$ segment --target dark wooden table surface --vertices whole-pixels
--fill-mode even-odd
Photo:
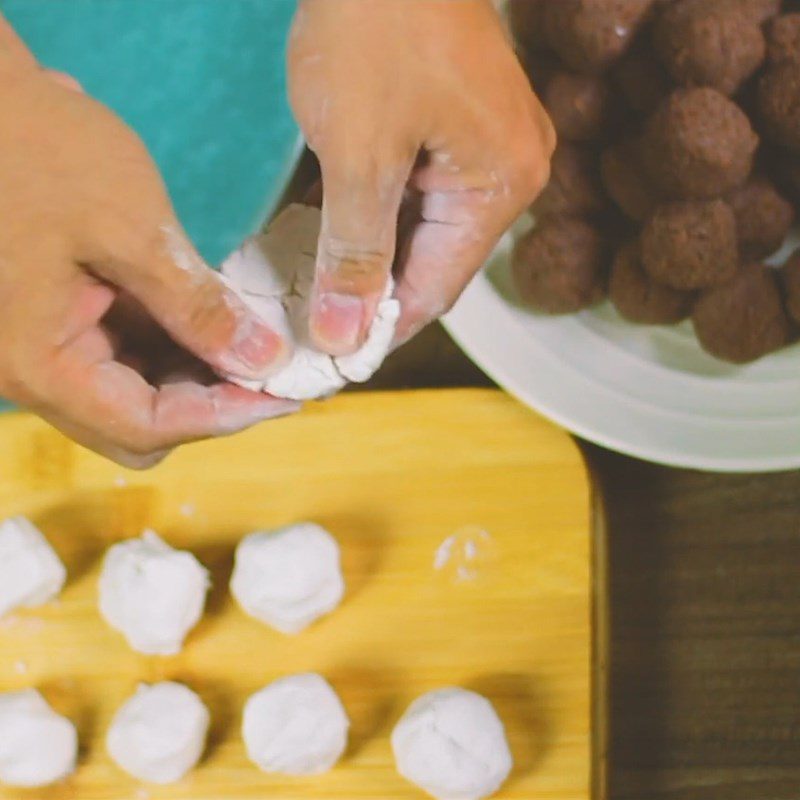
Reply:
[[[800,800],[800,472],[762,475],[719,475],[657,466],[581,443],[606,507],[611,621],[609,778],[610,800]],[[392,356],[367,388],[383,388],[492,385],[490,381],[458,350],[440,326],[434,325]],[[313,159],[305,158],[285,199],[299,199],[316,174]]]

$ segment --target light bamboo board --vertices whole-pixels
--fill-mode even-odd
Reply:
[[[0,421],[0,515],[27,514],[43,529],[66,563],[71,577],[59,603],[0,620],[0,691],[35,686],[78,724],[83,748],[78,771],[67,783],[41,791],[0,790],[1,800],[189,800],[420,798],[421,794],[394,774],[388,736],[407,703],[424,691],[453,684],[475,688],[492,700],[506,725],[516,765],[501,799],[587,800],[591,790],[591,584],[590,497],[583,462],[569,437],[500,393],[489,391],[439,391],[411,393],[346,395],[234,438],[186,447],[152,472],[131,474],[75,446],[33,417],[15,414]],[[174,545],[192,550],[214,573],[206,618],[192,634],[182,655],[165,659],[137,656],[102,622],[95,607],[99,558],[110,543],[139,534],[144,527],[153,527]],[[309,518],[328,526],[342,544],[348,596],[340,610],[296,638],[283,637],[241,614],[227,592],[234,546],[242,534]],[[247,695],[280,675],[309,669],[323,673],[338,691],[352,719],[351,745],[345,758],[330,774],[312,779],[288,779],[262,774],[247,761],[239,733],[240,709]],[[180,784],[164,788],[144,786],[117,770],[104,751],[104,734],[112,713],[141,680],[180,679],[199,692],[213,714],[209,751],[198,769]],[[448,536],[478,528],[491,536],[479,542],[475,576],[458,581],[457,559],[438,572],[433,566],[435,551]]]

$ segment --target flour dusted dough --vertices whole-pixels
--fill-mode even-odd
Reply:
[[[123,633],[133,649],[148,655],[173,655],[180,651],[185,637],[202,615],[209,583],[208,573],[190,552],[174,550],[151,531],[147,530],[139,539],[132,539],[112,546],[106,554],[100,579],[100,611],[110,626]]]
[[[335,539],[321,526],[308,522],[290,526],[271,532],[256,532],[243,539],[236,551],[234,572],[231,581],[231,591],[240,605],[247,613],[286,634],[296,634],[320,617],[336,608],[344,595],[344,581],[341,570],[339,548]]]
[[[248,755],[253,762],[266,772],[300,776],[320,774],[332,768],[346,749],[349,721],[341,702],[332,687],[318,674],[309,673],[289,676],[276,681],[250,697],[245,706],[242,731]]]
[[[253,390],[264,391],[277,397],[306,400],[328,396],[342,388],[346,382],[365,382],[378,370],[389,351],[400,312],[399,302],[391,297],[393,285],[390,279],[365,344],[355,354],[339,357],[332,357],[315,349],[309,338],[309,305],[315,267],[315,257],[321,222],[321,212],[316,208],[295,204],[283,211],[263,234],[249,239],[222,264],[222,274],[248,305],[268,323],[294,343],[294,355],[288,364],[258,381],[244,380],[229,374],[227,379]]]
[[[59,594],[66,579],[66,569],[42,533],[26,517],[18,516],[7,519],[0,524],[0,617],[17,607],[34,607],[44,604]]]
[[[197,765],[204,749],[210,721],[209,712],[198,696],[186,686],[176,682],[163,682],[153,685],[140,684],[135,694],[117,711],[107,735],[106,742],[108,753],[118,766],[136,778],[158,784],[166,784],[178,781]]]
[[[512,761],[503,726],[490,702],[479,694],[459,688],[446,688],[423,695],[411,705],[393,731],[391,739],[398,773],[439,800],[479,800],[496,792],[507,778],[512,768]]]
[[[61,780],[73,772],[75,768],[78,748],[78,739],[75,727],[69,720],[55,712],[38,691],[30,689],[24,691],[0,694],[0,782],[11,786],[28,788],[45,786]]]

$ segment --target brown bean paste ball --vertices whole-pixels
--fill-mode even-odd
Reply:
[[[771,21],[767,29],[767,36],[768,58],[771,64],[790,63],[800,64],[800,12],[777,17]]]
[[[720,0],[741,8],[760,24],[761,24],[780,13],[782,4],[782,0]]]
[[[581,75],[562,71],[553,75],[544,91],[542,101],[560,138],[572,141],[587,141],[600,138],[606,129],[609,120],[611,95],[608,84],[598,76]]]
[[[674,202],[659,207],[645,225],[641,235],[643,266],[652,279],[679,290],[693,290],[720,284],[730,279],[737,271],[738,259],[735,218],[732,209],[723,200]]]
[[[747,265],[731,280],[720,286],[709,289],[696,301],[692,317],[695,333],[702,347],[714,357],[737,364],[751,362],[780,348],[788,342],[791,330],[789,320],[783,306],[774,271],[760,265]]]
[[[637,222],[644,222],[659,204],[659,198],[655,189],[642,168],[638,142],[631,140],[624,140],[609,147],[602,153],[600,161],[600,170],[604,188],[622,212],[630,219]]]
[[[672,84],[668,75],[662,64],[655,58],[649,47],[634,47],[623,56],[612,68],[612,79],[621,94],[622,99],[633,112],[646,115],[654,111],[672,89]]]
[[[542,49],[545,45],[543,34],[542,10],[547,0],[509,0],[508,7],[508,16],[510,29],[517,42],[526,50],[535,50]]]
[[[659,284],[652,280],[642,267],[639,242],[630,242],[622,247],[617,253],[612,266],[609,284],[609,297],[622,317],[633,323],[659,325],[676,323],[688,317],[691,311],[693,295]]]
[[[568,218],[554,218],[539,225],[517,242],[512,259],[512,267],[515,283],[523,300],[534,309],[549,314],[561,314],[572,313],[591,306],[604,298],[609,258],[609,249],[603,237],[597,229],[584,221]]]
[[[768,69],[761,78],[758,88],[758,100],[759,112],[767,138],[777,144],[785,147],[796,153],[800,153],[800,66],[792,62],[784,62]]]
[[[726,198],[733,211],[736,222],[737,237],[741,259],[747,261],[760,260],[776,252],[783,244],[795,219],[794,206],[780,194],[772,182],[764,176],[753,176],[749,181]]]
[[[560,63],[550,52],[530,50],[521,54],[523,66],[532,86],[537,93],[542,96],[553,76],[562,70]]]
[[[669,7],[657,22],[654,31],[654,43],[659,56],[677,83],[684,86],[709,86],[726,95],[734,94],[745,80],[749,78],[763,62],[765,55],[765,40],[759,24],[740,9],[728,4],[722,5],[706,0],[680,0]]]
[[[590,73],[602,71],[626,51],[636,33],[645,21],[653,5],[653,0],[551,0],[545,4],[543,11],[544,32],[550,46],[568,66],[577,71]]]
[[[739,10],[741,10],[758,23],[761,24],[780,13],[782,5],[782,0],[715,0],[716,2],[734,7]]]
[[[582,146],[562,141],[557,146],[551,162],[551,170],[549,182],[530,210],[540,219],[553,216],[590,216],[599,215],[608,205],[600,183],[597,157],[592,149]]]
[[[708,198],[717,197],[741,185],[751,173],[754,155],[759,141],[745,113],[734,103],[716,90],[709,88],[677,89],[659,107],[647,122],[643,143],[643,160],[645,168],[665,194],[676,199]]]

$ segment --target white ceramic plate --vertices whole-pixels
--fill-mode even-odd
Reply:
[[[525,309],[516,302],[508,274],[510,248],[519,229],[507,234],[484,271],[474,281],[444,321],[453,338],[486,373],[523,402],[583,438],[621,452],[663,464],[709,470],[747,472],[800,468],[800,344],[740,368],[718,361],[701,351],[688,322],[671,328],[635,326],[623,321],[609,304],[573,316],[548,318]]]

